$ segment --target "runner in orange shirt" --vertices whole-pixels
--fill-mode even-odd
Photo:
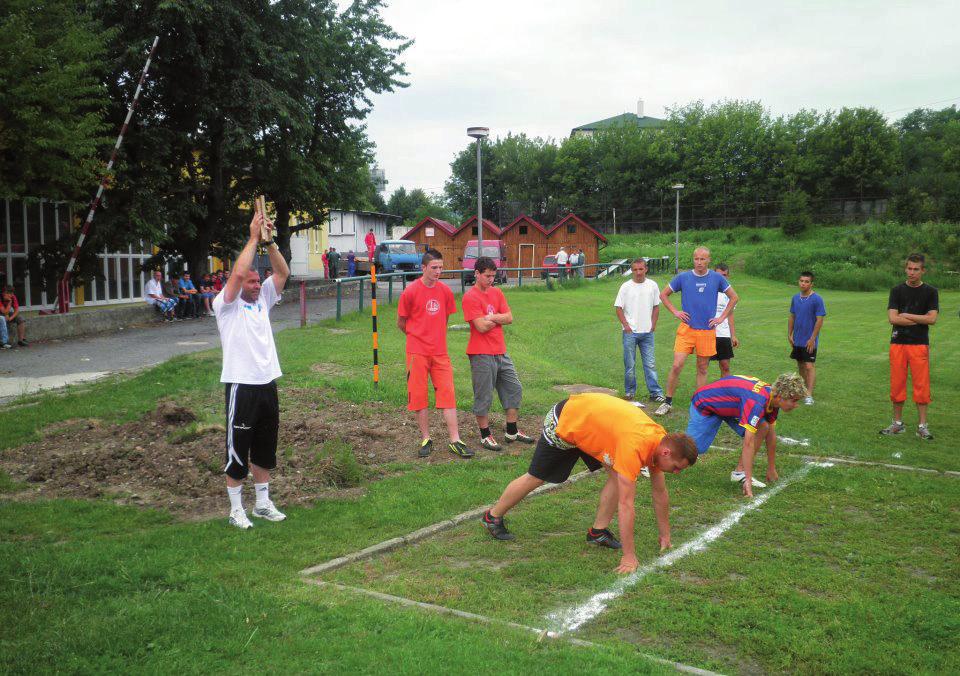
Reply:
[[[609,475],[600,493],[600,500],[593,526],[586,532],[587,543],[623,550],[617,573],[630,573],[638,567],[634,543],[636,481],[643,467],[650,469],[651,495],[659,533],[660,551],[670,548],[669,502],[664,473],[677,473],[697,462],[697,451],[694,441],[685,434],[669,434],[631,403],[606,394],[588,393],[573,396],[555,405],[545,417],[543,430],[527,472],[509,484],[494,507],[484,513],[482,523],[494,538],[501,540],[515,539],[505,526],[504,515],[534,489],[546,482],[561,483],[567,479],[578,460],[583,460],[591,472],[606,467]],[[618,515],[621,544],[608,529],[616,510]]]

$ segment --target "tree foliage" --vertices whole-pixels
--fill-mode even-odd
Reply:
[[[81,201],[90,197],[99,177],[101,162],[97,152],[109,141],[102,115],[107,105],[107,92],[102,83],[106,45],[111,35],[75,0],[50,0],[40,3],[23,0],[7,0],[0,11],[0,195],[42,197],[59,200]]]

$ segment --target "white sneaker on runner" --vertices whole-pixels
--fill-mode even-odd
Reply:
[[[271,501],[268,501],[265,505],[256,507],[252,510],[251,515],[259,518],[263,518],[267,520],[277,522],[285,519],[286,515],[279,511]]]
[[[731,482],[738,483],[742,483],[746,477],[745,473],[734,470],[731,473],[730,478]],[[766,488],[766,484],[758,480],[754,477],[752,477],[752,487],[757,488]]]
[[[664,402],[654,411],[654,414],[658,416],[666,415],[672,409],[672,405],[670,403]]]
[[[810,406],[815,404],[814,400],[812,396],[808,396],[804,398],[803,402],[804,404]]]
[[[246,513],[243,509],[235,509],[231,511],[229,518],[229,524],[243,530],[249,529],[253,528],[253,524],[249,519]]]
[[[641,468],[640,473],[643,477],[650,478],[650,471],[648,467],[645,466]]]

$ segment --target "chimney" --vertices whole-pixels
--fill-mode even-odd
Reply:
[[[644,103],[643,99],[638,99],[637,104],[637,113],[638,117],[644,117]]]

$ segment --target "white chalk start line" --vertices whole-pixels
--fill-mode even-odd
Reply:
[[[747,514],[758,509],[767,501],[791,484],[803,478],[815,467],[831,467],[835,465],[830,462],[808,462],[799,470],[754,499],[726,516],[724,519],[695,538],[670,551],[625,577],[618,580],[606,591],[596,594],[582,604],[550,613],[547,617],[550,628],[549,634],[560,636],[576,631],[588,622],[594,619],[604,611],[609,604],[648,575],[660,569],[669,567],[689,555],[702,551],[738,523]]]

